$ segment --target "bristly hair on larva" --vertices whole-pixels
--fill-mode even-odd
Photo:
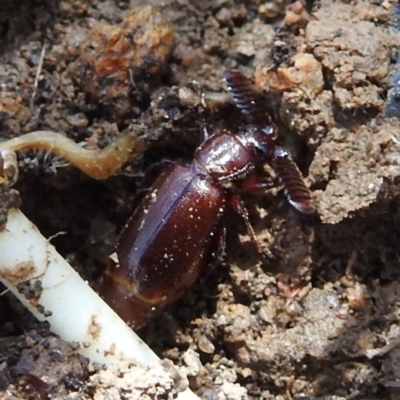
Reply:
[[[56,175],[58,169],[67,167],[71,164],[60,156],[54,155],[50,151],[38,150],[28,150],[20,153],[19,160],[19,166],[21,169],[42,171],[48,174]]]

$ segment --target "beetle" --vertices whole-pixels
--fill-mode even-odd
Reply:
[[[224,249],[226,228],[224,217],[229,206],[242,216],[251,236],[258,245],[257,239],[249,221],[248,213],[238,193],[242,191],[251,192],[264,191],[277,185],[283,186],[288,201],[302,213],[313,213],[314,209],[312,198],[300,172],[286,150],[276,144],[275,127],[266,119],[262,101],[248,79],[238,71],[231,71],[224,74],[224,79],[236,105],[249,119],[251,123],[236,132],[223,129],[205,137],[204,141],[195,151],[193,160],[187,163],[181,162],[171,163],[159,177],[134,212],[121,233],[116,249],[117,260],[111,262],[104,276],[100,293],[113,309],[135,329],[141,328],[160,310],[180,297],[198,278]],[[277,179],[265,176],[264,167],[267,163],[274,169]]]

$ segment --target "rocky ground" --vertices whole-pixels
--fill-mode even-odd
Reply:
[[[316,216],[302,216],[288,204],[281,190],[245,198],[255,230],[263,246],[274,254],[274,261],[262,259],[237,220],[229,224],[227,259],[214,268],[179,301],[138,333],[161,357],[171,360],[189,375],[190,388],[204,399],[397,399],[400,394],[400,254],[398,245],[400,220],[400,130],[397,79],[400,6],[394,1],[298,1],[174,0],[154,1],[74,0],[3,0],[0,5],[0,134],[4,140],[42,128],[64,133],[76,142],[86,141],[88,147],[103,147],[119,134],[135,135],[149,147],[118,175],[105,181],[94,181],[46,154],[29,151],[19,153],[20,179],[15,187],[22,203],[21,209],[47,237],[63,231],[52,243],[95,288],[102,273],[105,259],[129,215],[146,169],[164,159],[190,159],[194,149],[201,141],[201,125],[233,127],[239,118],[230,118],[237,112],[228,104],[209,112],[199,104],[202,91],[225,91],[221,76],[226,69],[238,69],[254,80],[255,86],[266,97],[266,107],[279,128],[279,140],[291,153],[301,169],[314,196],[318,212]],[[0,296],[0,392],[4,399],[87,398],[103,399],[172,398],[180,381],[165,379],[159,392],[132,383],[139,372],[98,367],[75,355],[69,345],[52,336],[44,326],[37,323],[9,295]],[[15,204],[16,192],[0,184],[1,224],[10,204]],[[171,366],[166,360],[155,375],[159,379]],[[132,46],[117,40],[121,33],[136,42]]]

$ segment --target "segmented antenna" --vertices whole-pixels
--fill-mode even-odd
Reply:
[[[302,175],[297,166],[290,157],[289,153],[275,145],[274,141],[270,141],[274,149],[269,163],[273,168],[278,178],[284,189],[284,192],[289,202],[298,210],[303,213],[311,213],[315,212],[315,206],[309,190],[306,186]],[[266,109],[261,99],[260,94],[254,89],[250,80],[241,73],[237,71],[228,71],[224,73],[224,80],[233,97],[236,106],[257,125],[261,128],[268,125],[270,121],[266,115]]]
[[[289,202],[299,211],[303,213],[311,213],[315,212],[315,206],[309,190],[306,186],[302,175],[297,166],[290,157],[289,153],[281,148],[277,147],[274,152],[274,156],[272,160],[271,165],[273,168],[284,189],[284,192]]]
[[[265,106],[262,104],[261,97],[257,92],[248,78],[238,71],[226,71],[223,76],[225,82],[228,89],[232,94],[235,104],[242,112],[253,120],[253,122],[266,124],[267,122]]]

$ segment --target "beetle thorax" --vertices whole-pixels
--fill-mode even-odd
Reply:
[[[224,133],[212,136],[201,145],[195,152],[195,159],[202,169],[211,176],[219,181],[232,180],[244,176],[254,169],[254,153],[251,149],[247,148],[237,136],[230,133]]]

